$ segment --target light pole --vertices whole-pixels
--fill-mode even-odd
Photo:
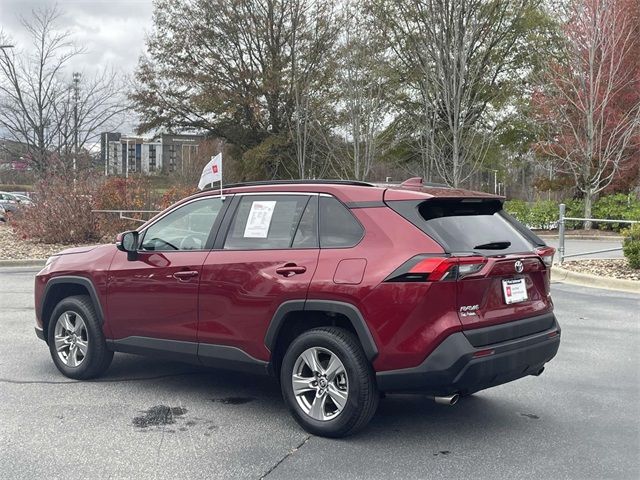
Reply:
[[[4,169],[7,163],[7,148],[6,143],[3,139],[2,145],[3,161],[1,165],[2,165],[2,169]],[[0,182],[1,184],[1,179]]]
[[[74,98],[74,145],[73,166],[74,176],[77,168],[78,142],[78,125],[79,121],[78,116],[79,90],[79,86],[81,74],[75,71],[72,76],[73,80]]]
[[[126,161],[125,174],[125,178],[128,178],[129,168],[129,140],[127,137],[126,144]]]

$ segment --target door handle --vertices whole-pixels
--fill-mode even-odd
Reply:
[[[297,265],[292,263],[276,268],[276,273],[285,277],[289,277],[297,274],[301,274],[306,272],[306,267]]]
[[[178,271],[180,272],[175,272],[173,275],[174,278],[180,281],[185,281],[197,276],[200,274],[196,271]]]

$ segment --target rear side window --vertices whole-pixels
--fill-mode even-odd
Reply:
[[[364,234],[364,229],[345,206],[336,199],[332,197],[321,196],[319,201],[320,207],[320,248],[329,248],[352,247],[359,243]]]
[[[477,252],[486,255],[498,255],[508,253],[521,253],[533,251],[534,246],[503,213],[501,201],[492,199],[431,199],[423,202],[405,201],[389,202],[392,208],[421,229],[451,253]]]
[[[286,249],[291,248],[302,216],[311,197],[304,195],[248,195],[242,197],[237,209],[230,229],[224,244],[224,249],[245,250],[274,249]],[[309,242],[307,238],[297,237],[298,243]]]

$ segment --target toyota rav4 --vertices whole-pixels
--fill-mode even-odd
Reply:
[[[115,351],[142,354],[273,376],[279,379],[284,400],[297,422],[310,433],[338,438],[363,428],[374,415],[382,392],[412,392],[425,394],[439,402],[451,404],[464,395],[541,372],[559,349],[560,333],[549,291],[549,277],[554,250],[503,210],[502,196],[425,185],[417,178],[397,186],[341,181],[274,182],[228,186],[221,192],[205,191],[180,201],[137,229],[118,235],[115,244],[75,248],[51,257],[35,278],[36,334],[47,343],[54,363],[64,376],[85,380],[106,372]]]

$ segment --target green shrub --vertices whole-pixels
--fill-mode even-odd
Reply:
[[[628,261],[631,268],[640,269],[640,224],[634,224],[630,227],[622,231],[623,235],[626,237],[623,244],[623,252]]]
[[[529,214],[530,208],[528,203],[522,200],[510,200],[504,202],[504,210],[513,216],[519,221],[524,224],[527,225],[529,221]]]
[[[584,201],[580,199],[571,199],[564,202],[566,206],[565,212],[565,216],[569,217],[580,218],[584,217]],[[565,221],[565,229],[577,229],[582,228],[583,223],[579,221]]]
[[[529,212],[528,225],[530,228],[541,229],[550,229],[555,226],[559,216],[559,212],[558,203],[551,201],[539,201],[532,204]]]
[[[622,194],[614,194],[601,197],[595,202],[592,213],[592,218],[632,220],[640,220],[640,200],[630,195]],[[608,223],[603,222],[597,225],[597,228],[603,230],[620,230],[626,224]]]
[[[565,212],[566,217],[580,218],[584,217],[584,200],[578,199],[572,199],[559,202],[551,201],[541,201],[529,203],[521,200],[510,200],[505,202],[504,209],[528,227],[536,229],[546,229],[555,228],[559,215],[559,203],[565,203],[566,207]],[[631,195],[621,194],[615,194],[602,197],[595,202],[592,212],[592,218],[631,220],[640,220],[640,200]],[[598,224],[594,222],[594,228],[606,230],[620,230],[625,224],[614,224],[602,222]],[[568,229],[582,228],[583,221],[566,221],[565,226]]]

